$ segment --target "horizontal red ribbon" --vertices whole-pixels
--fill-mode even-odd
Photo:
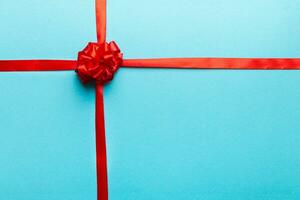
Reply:
[[[69,60],[0,60],[0,71],[51,71],[70,70],[75,70],[77,61]]]
[[[183,69],[181,68],[192,69],[245,69],[268,70],[300,70],[300,58],[158,58],[156,59],[125,59],[122,64],[127,67],[148,68],[176,68]]]
[[[239,69],[274,70],[300,70],[300,58],[158,58],[156,59],[124,59],[121,67],[132,68],[167,68],[190,69]],[[73,60],[0,60],[0,71],[48,71],[71,70],[75,70],[77,65],[77,61]]]

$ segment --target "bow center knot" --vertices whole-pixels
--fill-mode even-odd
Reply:
[[[100,84],[104,84],[112,80],[115,73],[123,62],[123,55],[120,50],[116,43],[113,41],[108,43],[106,42],[102,44],[90,42],[83,50],[78,53],[77,67],[76,71],[80,79],[84,83],[95,82]]]

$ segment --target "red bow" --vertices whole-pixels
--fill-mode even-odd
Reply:
[[[76,71],[80,79],[83,83],[87,83],[93,81],[98,82],[96,83],[104,84],[112,80],[115,73],[121,65],[123,61],[123,55],[120,50],[116,43],[113,41],[108,43],[106,42],[102,44],[90,42],[83,50],[78,53],[78,58]]]

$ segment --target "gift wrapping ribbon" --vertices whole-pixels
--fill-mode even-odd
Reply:
[[[245,69],[258,70],[300,70],[300,58],[165,58],[143,59],[123,59],[123,55],[115,42],[106,43],[106,0],[95,0],[96,16],[97,42],[88,44],[86,48],[78,53],[78,60],[0,60],[0,71],[48,71],[71,70],[75,70],[83,83],[95,82],[96,102],[95,108],[96,116],[95,122],[96,134],[96,160],[97,182],[97,200],[108,200],[107,160],[106,155],[105,125],[104,116],[104,111],[103,88],[104,84],[112,80],[115,72],[121,67],[144,68],[166,68],[189,69],[237,69],[241,70]]]

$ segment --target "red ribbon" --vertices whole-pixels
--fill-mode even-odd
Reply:
[[[92,81],[96,81],[96,144],[97,182],[98,200],[108,200],[107,167],[105,133],[104,112],[103,91],[103,84],[111,80],[114,74],[121,65],[124,67],[147,68],[183,68],[194,69],[250,69],[263,70],[267,69],[282,70],[291,70],[300,69],[300,58],[212,58],[170,58],[148,59],[126,59],[122,60],[122,55],[118,47],[114,42],[106,43],[106,0],[96,0],[96,21],[97,37],[98,43],[90,43],[83,51],[79,52],[78,61],[66,60],[4,60],[0,61],[0,71],[46,71],[69,70],[76,70],[81,80],[85,83]]]
[[[123,56],[115,42],[106,43],[106,42],[102,44],[96,43],[89,43],[85,49],[78,54],[77,68],[76,71],[79,77],[83,83],[87,83],[93,81],[102,85],[112,80],[115,73],[117,71],[123,60]]]
[[[300,58],[161,58],[157,59],[130,59],[124,60],[123,65],[127,67],[134,67],[138,68],[142,66],[144,68],[170,68],[193,69],[238,69],[242,70],[246,69],[265,70],[296,70],[300,69]]]
[[[51,71],[70,70],[75,70],[77,65],[77,61],[67,60],[0,60],[0,71],[4,72],[7,71]]]

